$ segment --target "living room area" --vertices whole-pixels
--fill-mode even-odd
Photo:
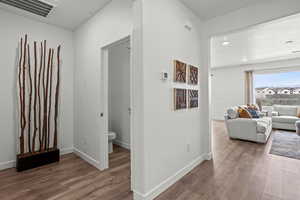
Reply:
[[[212,37],[211,44],[211,92],[212,124],[212,147],[214,158],[215,180],[224,179],[228,180],[226,192],[228,199],[289,199],[293,200],[300,199],[300,137],[299,133],[300,111],[300,31],[296,24],[300,24],[300,15],[296,14],[269,22],[253,26],[237,31],[220,34]]]
[[[267,156],[274,158],[279,156],[285,159],[293,159],[300,167],[300,57],[300,29],[294,25],[300,23],[300,15],[297,14],[247,28],[238,31],[220,35],[213,37],[211,41],[212,63],[211,75],[212,113],[214,137],[221,137],[218,133],[223,131],[216,130],[216,126],[220,129],[224,129],[223,133],[232,141],[240,143],[245,143],[249,145],[261,145]]]

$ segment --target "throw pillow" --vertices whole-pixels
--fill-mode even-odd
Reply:
[[[236,108],[229,108],[227,111],[228,117],[231,119],[235,119],[239,117],[239,115]]]
[[[254,104],[252,104],[252,107],[257,111],[259,111],[259,109],[258,105]]]
[[[253,104],[249,105],[251,104],[247,104],[247,108],[249,109],[253,109],[254,110],[259,111],[259,109],[257,105]]]
[[[253,108],[247,108],[247,110],[250,114],[252,118],[259,118],[259,115],[257,111]]]
[[[247,109],[240,107],[239,107],[238,111],[240,119],[241,118],[252,118],[251,115],[247,110]]]

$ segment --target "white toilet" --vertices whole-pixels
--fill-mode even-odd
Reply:
[[[108,134],[108,141],[109,145],[108,143],[109,149],[108,148],[110,154],[111,153],[113,152],[113,140],[115,140],[117,135],[116,134],[115,132],[110,131]]]

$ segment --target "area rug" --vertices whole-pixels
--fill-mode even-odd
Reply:
[[[270,152],[272,154],[287,157],[291,158],[298,159],[300,160],[300,135],[299,137],[296,133],[290,132],[276,132],[273,137],[272,146]]]

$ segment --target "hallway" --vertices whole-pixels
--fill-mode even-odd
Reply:
[[[168,190],[158,197],[156,200],[269,200],[293,200],[300,199],[300,161],[283,157],[276,156],[269,154],[272,139],[272,135],[267,145],[253,143],[228,139],[225,128],[224,123],[216,120],[213,124],[214,131],[213,140],[213,147],[214,161],[206,161],[196,168]],[[117,146],[114,153],[110,155],[110,169],[100,172],[90,165],[73,154],[64,155],[60,163],[42,167],[21,173],[15,172],[15,169],[10,169],[0,172],[0,200],[7,200],[84,200],[88,199],[123,200],[132,200],[132,194],[130,190],[130,152]]]

